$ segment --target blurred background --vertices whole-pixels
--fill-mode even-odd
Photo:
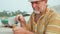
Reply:
[[[27,22],[29,18],[29,17],[33,10],[31,4],[28,0],[0,0],[0,34],[13,34],[12,28],[5,27],[1,27],[4,26],[3,22],[4,23],[6,23],[5,26],[7,24],[9,23],[10,25],[10,19],[12,24],[12,19],[14,19],[16,15],[21,14],[23,15]],[[48,4],[47,2],[48,7],[55,9],[60,15],[60,0],[48,0]],[[19,27],[19,24],[18,25]]]

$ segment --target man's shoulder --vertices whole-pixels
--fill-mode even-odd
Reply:
[[[48,7],[47,10],[48,8],[49,13],[58,14],[59,16],[59,13],[53,8]]]
[[[58,12],[54,9],[52,8],[48,8],[48,12],[49,10],[48,14],[50,15],[47,15],[51,17],[49,18],[60,18],[60,16]]]

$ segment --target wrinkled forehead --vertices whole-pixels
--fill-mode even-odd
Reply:
[[[41,1],[43,0],[29,0],[29,2],[32,2]]]

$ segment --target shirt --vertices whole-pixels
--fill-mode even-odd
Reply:
[[[43,13],[40,17],[37,22],[37,25],[34,20],[35,18],[34,17],[35,13],[34,12],[32,13],[28,22],[26,25],[28,30],[35,33],[36,34],[60,34],[60,18],[59,14],[54,11],[54,10],[47,8],[45,13]]]

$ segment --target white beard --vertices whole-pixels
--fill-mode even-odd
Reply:
[[[36,14],[40,14],[40,11],[38,11],[34,10],[35,15]]]

